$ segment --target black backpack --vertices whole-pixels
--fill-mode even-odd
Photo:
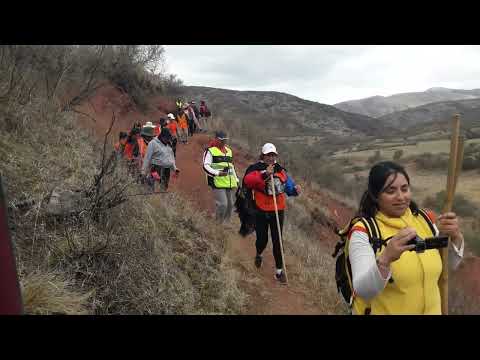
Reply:
[[[349,307],[351,309],[355,295],[353,288],[352,271],[348,253],[349,245],[348,235],[354,224],[360,221],[364,226],[366,228],[370,243],[376,256],[381,247],[386,245],[386,244],[390,238],[383,240],[382,236],[375,218],[354,217],[345,228],[340,230],[336,228],[335,232],[340,238],[335,247],[335,250],[331,257],[336,257],[335,272],[335,278],[338,292],[341,294],[343,300]],[[433,234],[435,234],[435,230],[432,222],[423,208],[417,212],[424,218]],[[389,282],[393,282],[393,278],[390,278]]]
[[[236,199],[234,205],[237,213],[238,213],[241,225],[239,230],[239,234],[244,237],[247,236],[255,231],[255,225],[256,207],[255,202],[253,198],[253,194],[251,190],[247,188],[243,185],[237,189],[236,194]]]

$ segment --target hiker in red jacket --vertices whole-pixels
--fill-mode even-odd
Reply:
[[[116,157],[119,160],[123,158],[124,157],[124,153],[127,141],[128,135],[127,133],[122,131],[119,135],[119,140],[118,142],[114,144],[114,149]]]
[[[266,143],[262,148],[260,161],[250,166],[246,171],[243,181],[244,185],[252,191],[256,207],[255,221],[256,241],[256,249],[255,266],[260,269],[262,262],[262,253],[266,248],[268,240],[268,230],[270,227],[273,249],[273,253],[276,266],[275,278],[282,284],[286,284],[286,277],[283,271],[283,264],[280,245],[280,239],[276,219],[274,200],[272,190],[271,175],[273,175],[277,207],[280,225],[280,231],[282,231],[284,219],[284,213],[286,206],[286,195],[297,196],[301,190],[300,186],[294,185],[291,193],[287,188],[292,181],[288,176],[286,170],[276,162],[278,154],[275,146],[270,143]]]
[[[202,126],[206,131],[207,127],[207,119],[210,115],[210,112],[207,107],[205,103],[206,102],[202,100],[200,103],[199,114],[199,123],[200,121]]]

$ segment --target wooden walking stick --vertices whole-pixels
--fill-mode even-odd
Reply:
[[[283,244],[282,234],[280,224],[276,199],[276,198],[273,173],[270,176],[272,191],[274,203],[275,212],[277,225],[278,232],[280,245],[281,254],[283,267],[282,271],[284,272],[286,281],[286,284],[288,284],[288,280],[285,261],[284,257]]]
[[[448,170],[447,185],[446,200],[441,213],[451,212],[453,206],[454,196],[458,177],[462,168],[463,156],[463,146],[464,142],[462,137],[459,136],[460,128],[460,116],[456,114],[453,120],[453,125],[451,138],[449,166]],[[448,315],[448,245],[446,248],[442,248],[440,252],[442,260],[442,272],[439,280],[439,284],[441,299],[442,315]]]

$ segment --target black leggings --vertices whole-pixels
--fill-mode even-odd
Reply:
[[[277,269],[283,268],[279,237],[277,226],[276,217],[275,212],[270,212],[258,211],[256,215],[256,222],[255,226],[256,234],[256,246],[257,254],[260,255],[265,249],[267,245],[268,241],[268,228],[270,227],[273,249],[273,253]],[[283,234],[284,211],[278,211],[280,226],[280,230]]]

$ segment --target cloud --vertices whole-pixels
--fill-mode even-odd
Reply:
[[[438,86],[469,89],[480,88],[480,46],[407,46],[403,45],[381,46],[344,45],[340,46],[292,46],[234,45],[222,46],[182,45],[176,46],[166,45],[167,70],[178,75],[188,85],[206,86],[239,90],[256,90],[285,92],[303,98],[328,104],[377,95],[386,96],[402,92],[423,91],[428,88]]]

